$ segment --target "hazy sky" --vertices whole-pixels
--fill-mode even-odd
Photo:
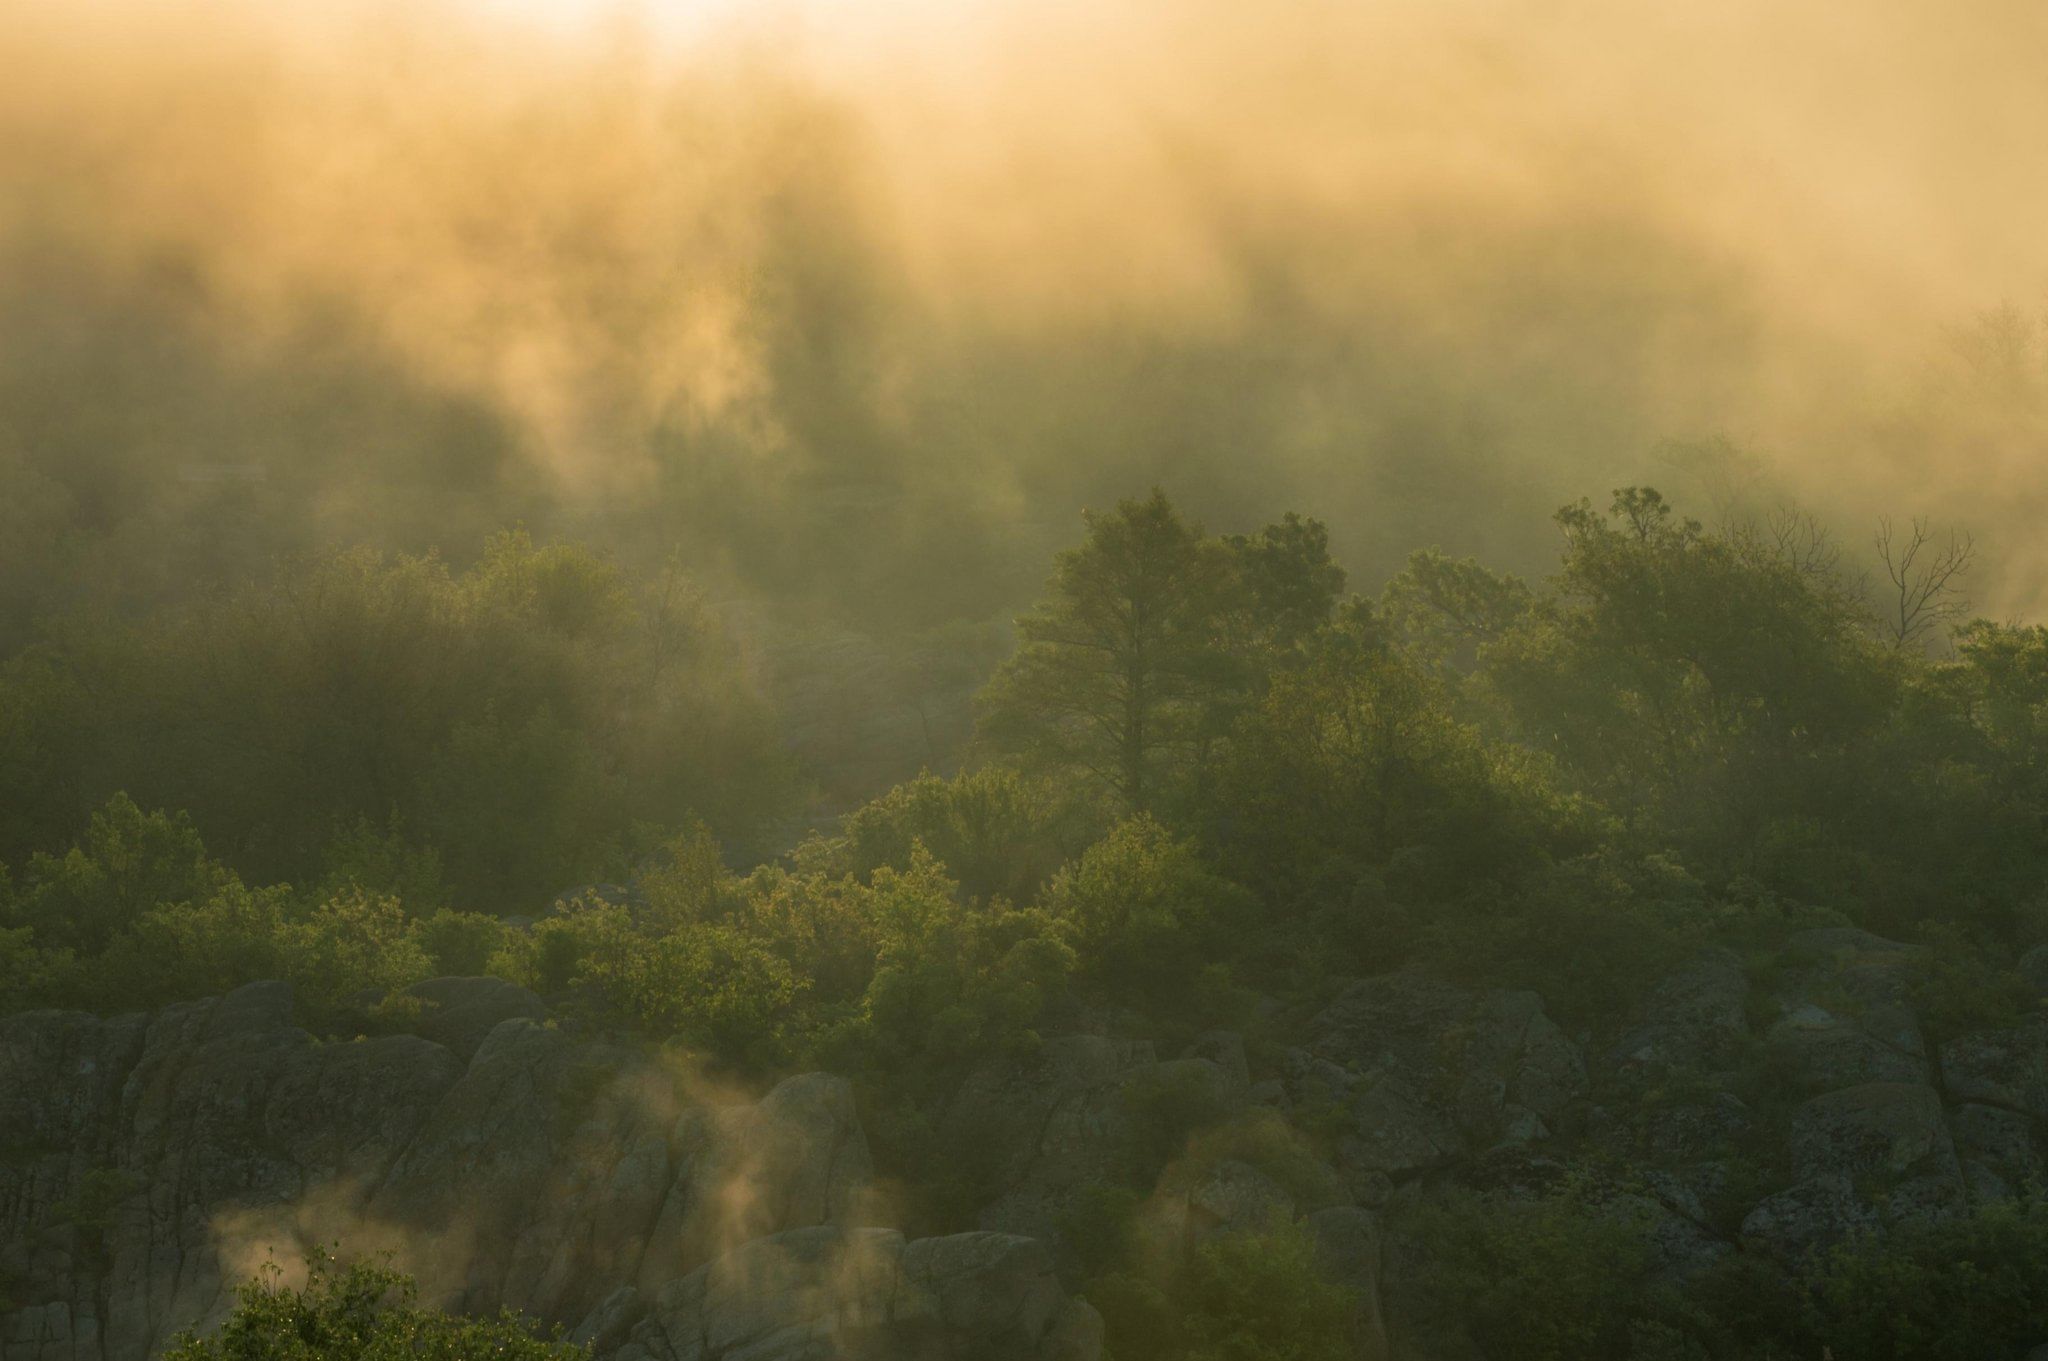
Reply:
[[[2032,394],[1988,399],[1950,369],[1957,330],[2001,303],[2037,310],[2048,287],[2048,7],[2031,0],[1725,0],[1648,4],[1635,0],[948,0],[608,3],[604,0],[319,0],[295,5],[89,0],[61,7],[17,4],[0,33],[0,209],[17,240],[58,240],[104,280],[196,278],[224,346],[247,355],[300,326],[314,299],[416,382],[474,396],[507,414],[535,463],[573,492],[689,467],[768,499],[908,486],[982,518],[1070,527],[1075,506],[1159,478],[1217,519],[1300,506],[1330,516],[1355,564],[1395,561],[1394,531],[1468,551],[1525,552],[1556,501],[1670,473],[1659,442],[1725,436],[1752,452],[1769,486],[1863,523],[1878,509],[1976,519],[2003,547],[1999,602],[2032,606],[2044,428]]]

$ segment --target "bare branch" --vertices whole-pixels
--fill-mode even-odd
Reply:
[[[1879,611],[1884,634],[1896,649],[1912,645],[1925,646],[1940,629],[1967,614],[1970,606],[1961,589],[1974,561],[1974,540],[1968,533],[1953,531],[1938,540],[1924,517],[1916,517],[1902,533],[1889,517],[1883,517],[1875,534],[1875,545],[1889,585]]]

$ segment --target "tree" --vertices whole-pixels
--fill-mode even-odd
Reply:
[[[1152,808],[1204,738],[1213,735],[1213,705],[1243,685],[1241,668],[1225,645],[1224,630],[1233,598],[1234,575],[1229,550],[1183,519],[1157,488],[1145,501],[1125,500],[1107,515],[1088,514],[1086,542],[1058,555],[1045,600],[1017,622],[1022,645],[983,692],[980,732],[989,745],[1033,765],[1083,772],[1135,812]]]
[[[1558,513],[1566,547],[1556,590],[1480,654],[1486,687],[1507,705],[1516,737],[1558,754],[1587,790],[1636,821],[1661,819],[1667,830],[1694,829],[1738,845],[1774,811],[1813,805],[1811,782],[1830,767],[1816,758],[1847,752],[1882,726],[1896,695],[1896,669],[1879,653],[1851,599],[1785,553],[1757,551],[1751,541],[1705,530],[1697,521],[1679,518],[1654,489],[1620,490],[1604,518],[1583,501]]]
[[[1270,652],[1281,652],[1299,647],[1330,619],[1346,583],[1346,573],[1329,556],[1327,529],[1321,522],[1290,512],[1253,535],[1229,535],[1223,540],[1233,559],[1240,590],[1240,609],[1245,617],[1242,632],[1247,645]]]
[[[1881,519],[1873,540],[1887,581],[1880,593],[1879,619],[1884,636],[1895,648],[1925,647],[1943,627],[1961,620],[1970,607],[1960,590],[1974,560],[1974,541],[1968,534],[1953,532],[1938,541],[1924,518],[1915,518],[1902,533],[1888,516]]]
[[[1528,586],[1517,577],[1491,571],[1472,559],[1451,559],[1437,548],[1412,553],[1406,568],[1389,582],[1381,597],[1380,612],[1392,634],[1434,664],[1470,668],[1480,648],[1498,640],[1531,609],[1533,598]]]

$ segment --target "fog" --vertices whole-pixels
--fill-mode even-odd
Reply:
[[[1860,549],[1876,514],[1929,514],[1979,533],[1981,607],[2005,614],[2036,608],[2042,362],[2033,325],[2044,281],[2035,170],[2048,16],[2024,2],[1733,4],[1280,3],[658,6],[482,3],[174,6],[101,1],[16,11],[0,37],[5,409],[0,432],[17,574],[63,544],[64,575],[142,600],[308,542],[370,541],[465,556],[488,528],[514,519],[640,558],[678,552],[727,597],[893,625],[1003,616],[1028,594],[1080,509],[1160,483],[1220,529],[1296,507],[1329,520],[1339,553],[1367,588],[1425,543],[1540,572],[1557,503],[1649,480],[1700,516],[1796,499]]]

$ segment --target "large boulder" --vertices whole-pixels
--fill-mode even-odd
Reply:
[[[1876,1082],[1809,1099],[1793,1116],[1787,1145],[1795,1178],[1791,1186],[1759,1203],[1742,1222],[1744,1237],[1790,1257],[1830,1244],[1850,1232],[1875,1225],[1940,1219],[1958,1213],[1967,1203],[1962,1170],[1939,1095],[1929,1086]]]
[[[1765,1039],[1781,1070],[1805,1092],[1818,1094],[1871,1083],[1929,1084],[1934,1080],[1930,1056],[1912,1004],[1912,985],[1920,950],[1855,928],[1839,927],[1796,932],[1780,949],[1781,970],[1772,997],[1777,1012]]]
[[[1249,1091],[1241,1047],[1233,1038],[1207,1037],[1189,1057],[1159,1061],[1150,1044],[1079,1035],[1051,1039],[1029,1058],[996,1060],[972,1073],[948,1105],[940,1127],[945,1143],[973,1160],[972,1179],[986,1197],[977,1218],[981,1229],[1033,1237],[1062,1252],[1064,1226],[1079,1197],[1091,1187],[1127,1181],[1148,1182],[1180,1149],[1180,1139],[1195,1126],[1244,1109]]]
[[[451,1050],[462,1062],[468,1063],[489,1033],[501,1022],[515,1017],[537,1022],[546,1018],[546,1008],[539,997],[526,989],[503,979],[485,977],[443,977],[421,981],[405,990],[404,996],[417,1003],[419,1010],[408,1029]]]
[[[2048,1019],[2035,1018],[2015,1027],[1961,1036],[1944,1044],[1940,1052],[1943,1084],[1951,1099],[1999,1107],[2021,1114],[2035,1121],[2048,1121]]]
[[[1610,1067],[1625,1076],[1653,1078],[1675,1073],[1721,1071],[1737,1058],[1748,1033],[1747,1003],[1750,985],[1740,959],[1727,949],[1709,949],[1654,984],[1643,1003],[1640,1019],[1609,1048],[1607,1060]]]
[[[1284,1073],[1294,1107],[1336,1107],[1343,1115],[1337,1162],[1355,1199],[1371,1204],[1383,1198],[1392,1182],[1496,1146],[1525,1144],[1551,1136],[1586,1090],[1587,1075],[1581,1050],[1545,1015],[1540,998],[1531,992],[1467,989],[1408,972],[1355,981],[1311,1022],[1309,1045],[1288,1055]]]

